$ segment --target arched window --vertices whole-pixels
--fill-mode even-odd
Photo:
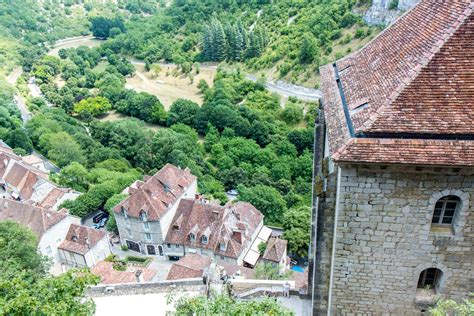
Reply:
[[[192,233],[190,233],[189,236],[190,241],[194,242],[195,240],[195,235]]]
[[[444,273],[440,270],[436,268],[429,268],[422,271],[419,277],[417,288],[430,289],[432,289],[436,291],[439,287],[440,283],[440,280],[443,274]]]
[[[201,241],[203,244],[207,244],[208,243],[208,239],[207,236],[203,235],[201,237]]]
[[[432,220],[432,224],[441,225],[452,225],[457,210],[461,202],[460,198],[456,196],[450,195],[444,197],[440,199],[436,202],[433,214]]]
[[[121,210],[123,216],[127,219],[128,218],[128,214],[126,209],[122,207]]]
[[[146,212],[142,210],[141,212],[140,210],[140,219],[144,222],[148,221],[147,220],[147,217]]]

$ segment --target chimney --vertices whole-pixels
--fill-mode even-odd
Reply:
[[[233,236],[238,242],[242,244],[242,232],[240,231],[233,231]]]
[[[137,188],[131,187],[132,186],[128,187],[128,192],[130,195],[134,194],[137,190]]]
[[[136,282],[138,283],[142,283],[143,281],[143,279],[142,270],[137,270],[135,273],[136,278]]]

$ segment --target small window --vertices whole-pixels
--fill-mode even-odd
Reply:
[[[123,215],[127,220],[128,218],[128,214],[126,209],[122,207],[121,210]]]
[[[53,254],[52,253],[52,248],[49,246],[47,246],[46,249],[46,253],[49,255]]]
[[[434,268],[430,268],[423,270],[420,275],[418,282],[418,288],[427,289],[431,289],[435,290],[438,288],[440,279],[442,275],[442,271],[438,269]]]
[[[147,217],[146,212],[142,210],[140,213],[140,219],[144,222],[148,221],[147,220]]]
[[[192,242],[196,241],[195,240],[195,235],[192,233],[190,233],[189,236],[189,240]]]
[[[179,244],[175,244],[175,248],[179,249],[180,247],[180,245]]]
[[[150,227],[150,226],[149,222],[145,222],[143,223],[144,229],[149,229]]]
[[[224,256],[220,256],[220,260],[225,261],[225,257]]]
[[[225,251],[226,250],[226,246],[225,243],[220,243],[220,247],[219,245],[220,249],[220,251]]]
[[[146,240],[152,240],[152,237],[150,233],[147,233],[145,234]]]
[[[207,244],[208,243],[208,239],[207,236],[203,235],[201,238],[201,242],[204,244]]]
[[[167,248],[171,248],[171,244],[168,243],[167,246]]]
[[[432,224],[439,225],[451,225],[455,216],[457,210],[460,203],[460,199],[455,196],[445,196],[439,200],[435,205],[432,220]]]

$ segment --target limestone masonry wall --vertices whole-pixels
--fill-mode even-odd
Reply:
[[[421,307],[415,304],[419,275],[426,268],[439,268],[443,273],[438,295],[457,299],[466,297],[470,292],[474,292],[474,255],[473,248],[474,234],[473,230],[474,224],[473,202],[474,192],[474,170],[419,168],[411,167],[346,165],[341,167],[340,200],[340,210],[336,238],[336,249],[334,265],[334,281],[332,301],[332,313],[336,315],[353,313],[362,314],[376,314],[413,315],[420,314]],[[432,231],[431,222],[435,202],[444,195],[458,195],[462,202],[455,219],[453,231]]]

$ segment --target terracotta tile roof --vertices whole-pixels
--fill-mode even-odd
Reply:
[[[244,202],[238,202],[234,204],[229,204],[224,207],[201,200],[182,199],[181,200],[170,228],[165,239],[165,243],[178,244],[187,246],[212,250],[216,254],[235,258],[239,257],[244,248],[250,245],[252,241],[252,236],[263,219],[263,215],[251,204]],[[204,234],[207,237],[208,243],[202,243],[201,239]],[[224,243],[226,247],[225,251],[220,251],[220,243]],[[190,241],[189,236],[191,232],[195,235],[195,241]]]
[[[231,276],[235,276],[239,275],[243,276],[248,279],[254,279],[255,277],[255,270],[253,269],[222,261],[218,261],[218,266],[222,267],[225,271],[227,275]]]
[[[71,224],[65,239],[58,248],[72,252],[84,255],[91,249],[100,241],[107,236],[105,231],[93,229],[88,227]]]
[[[134,283],[138,283],[134,271],[120,271],[113,269],[113,262],[101,261],[95,266],[91,269],[92,273],[99,276],[101,279],[100,284],[113,284]],[[138,268],[142,271],[143,281],[145,282],[149,282],[153,279],[156,274],[155,270],[147,268]]]
[[[144,184],[137,183],[136,189],[133,189],[130,196],[115,207],[113,212],[120,213],[122,207],[126,209],[129,216],[138,218],[142,209],[147,213],[148,220],[155,221],[161,218],[166,212],[169,206],[176,202],[180,196],[184,193],[185,189],[196,180],[195,176],[191,174],[190,169],[181,169],[168,163],[153,176],[148,179]]]
[[[270,238],[267,244],[267,246],[264,254],[262,258],[265,260],[267,260],[275,262],[280,262],[282,259],[284,255],[285,257],[288,242],[286,240],[278,238]]]
[[[49,192],[39,204],[39,206],[46,208],[53,208],[64,195],[66,193],[63,189],[55,188]]]
[[[210,266],[211,262],[211,258],[197,254],[188,254],[172,265],[167,277],[167,280],[172,280],[194,278],[198,278],[203,276],[204,270]]]
[[[0,199],[0,221],[13,221],[29,228],[40,238],[41,238],[44,233],[52,227],[67,217],[67,214],[52,211],[15,201],[14,200]]]
[[[424,163],[426,155],[431,157],[430,164],[445,164],[447,159],[440,152],[452,157],[463,155],[458,149],[474,150],[474,131],[473,127],[474,115],[474,40],[474,18],[472,14],[474,3],[469,0],[436,1],[430,0],[422,0],[418,5],[404,15],[372,41],[359,51],[331,65],[327,65],[321,68],[323,101],[331,154],[337,159],[343,157],[348,160],[357,161],[372,158],[360,156],[366,153],[360,148],[353,150],[354,156],[344,152],[353,144],[370,144],[375,151],[377,141],[350,141],[353,137],[419,139],[417,146],[409,146],[406,158],[397,161],[389,154],[382,156],[384,149],[379,148],[378,162],[408,163],[415,164]],[[350,134],[348,120],[344,112],[343,97],[346,102],[348,115],[353,126],[355,136]],[[449,136],[466,139],[449,142],[455,146],[442,147]],[[448,164],[453,165],[465,165],[466,161],[454,159]],[[471,155],[467,165],[474,165],[474,156]],[[405,147],[391,148],[396,151],[405,150]],[[340,88],[337,82],[337,73],[340,80]]]

